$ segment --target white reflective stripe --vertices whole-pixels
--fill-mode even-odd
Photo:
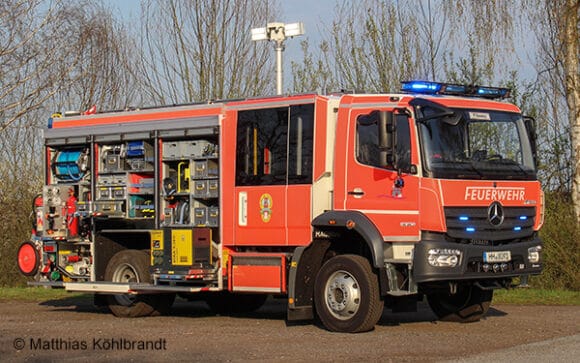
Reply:
[[[370,108],[385,109],[390,109],[399,107],[399,102],[371,102],[367,103],[341,103],[339,108],[346,109],[366,109]],[[393,96],[402,96],[400,95],[375,95],[378,96],[390,97]]]
[[[383,236],[383,241],[386,242],[417,242],[421,240],[421,237],[419,233],[418,235],[400,236]]]
[[[95,282],[91,283],[90,282],[86,283],[64,283],[63,286],[66,291],[75,292],[95,292],[118,293],[131,293],[132,291],[129,284],[115,283],[99,282]]]
[[[357,210],[359,211],[366,214],[374,214],[393,215],[419,215],[419,211],[417,210]]]
[[[232,290],[234,291],[251,292],[264,292],[277,293],[282,292],[280,288],[260,287],[256,287],[238,286],[234,286]]]
[[[442,198],[441,199],[441,206],[445,206],[445,203],[443,189],[442,185],[441,180],[437,180],[437,182],[439,189],[439,193],[438,197]]]

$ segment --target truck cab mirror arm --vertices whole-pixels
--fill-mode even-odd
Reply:
[[[536,121],[533,117],[527,116],[523,116],[523,119],[530,143],[534,164],[537,169],[537,140],[536,125]]]

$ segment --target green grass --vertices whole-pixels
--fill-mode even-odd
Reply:
[[[580,306],[580,292],[576,291],[558,290],[549,290],[526,288],[519,288],[517,289],[505,290],[503,289],[494,291],[493,304],[509,304],[532,305],[567,305]]]
[[[12,301],[31,302],[39,302],[51,300],[55,300],[75,298],[90,298],[89,295],[78,293],[71,293],[61,289],[54,289],[38,287],[27,287],[23,288],[15,287],[0,287],[0,302]]]

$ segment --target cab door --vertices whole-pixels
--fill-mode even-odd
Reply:
[[[419,222],[418,199],[419,181],[413,161],[417,159],[416,150],[412,147],[411,126],[410,121],[406,114],[392,111],[381,113],[379,109],[353,109],[349,111],[345,151],[341,158],[337,157],[337,162],[343,161],[344,167],[336,169],[344,173],[344,183],[339,194],[342,207],[346,210],[354,210],[362,212],[373,221],[383,236],[384,240],[395,241],[414,241],[419,239]]]

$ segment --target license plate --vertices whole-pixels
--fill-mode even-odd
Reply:
[[[509,251],[495,251],[491,252],[484,252],[483,257],[484,262],[490,263],[501,262],[507,262],[511,260],[511,252]]]

